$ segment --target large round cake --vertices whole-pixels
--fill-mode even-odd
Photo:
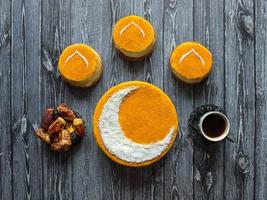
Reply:
[[[169,97],[157,87],[149,83],[138,81],[129,81],[115,86],[108,90],[99,101],[96,107],[93,119],[93,128],[96,141],[99,146],[109,158],[120,164],[133,167],[138,167],[151,164],[164,156],[172,146],[177,134],[178,128],[178,122],[176,110]]]

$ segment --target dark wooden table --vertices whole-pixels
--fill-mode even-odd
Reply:
[[[260,199],[267,200],[267,77],[267,41],[266,37],[267,19],[267,0],[226,0],[222,1],[208,0],[134,0],[130,1],[109,0],[0,0],[0,87],[1,91],[0,106],[0,199],[6,200],[11,199],[112,199],[116,200],[141,199]],[[144,80],[160,87],[170,96],[177,108],[181,127],[180,137],[175,141],[175,145],[165,158],[153,165],[146,168],[133,169],[120,166],[109,160],[96,145],[91,130],[91,120],[95,105],[104,92],[113,85],[127,80]],[[34,129],[40,124],[41,115],[45,108],[56,105],[61,102],[66,102],[78,110],[86,119],[88,131],[83,141],[69,152],[64,154],[53,153],[33,135]],[[111,38],[112,28],[118,19],[129,14],[142,15],[153,24],[157,33],[157,44],[152,56],[141,62],[130,62],[122,60],[114,50]],[[79,89],[68,86],[60,78],[56,69],[59,56],[63,49],[71,43],[85,43],[90,45],[100,53],[104,64],[104,72],[100,82],[90,89]],[[214,58],[214,68],[208,79],[197,85],[187,85],[179,82],[173,78],[168,67],[168,60],[171,52],[175,46],[186,40],[194,40],[204,44],[212,51]],[[189,136],[187,121],[192,110],[198,105],[212,103],[223,107],[229,116],[231,124],[230,137],[234,138],[234,143],[225,141],[209,146],[197,144]]]

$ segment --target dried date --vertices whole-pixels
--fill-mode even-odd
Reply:
[[[53,122],[55,119],[53,113],[53,109],[49,108],[50,109],[47,109],[43,116],[41,124],[41,128],[42,128],[46,131],[47,131],[49,127]]]
[[[49,144],[51,143],[50,137],[48,133],[45,133],[43,129],[37,129],[35,133],[36,136],[46,143]]]
[[[61,131],[59,135],[59,144],[60,144],[62,149],[65,151],[67,151],[71,145],[72,143],[70,133],[65,129]]]
[[[49,127],[48,131],[51,135],[59,133],[62,129],[63,130],[66,124],[66,122],[63,118],[59,117],[49,126]]]
[[[74,111],[69,107],[65,104],[60,104],[57,108],[57,110],[60,116],[64,118],[65,120],[72,121],[74,120],[76,116],[75,115]]]

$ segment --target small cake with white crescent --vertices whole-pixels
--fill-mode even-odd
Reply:
[[[58,69],[61,76],[66,82],[73,86],[80,87],[89,87],[93,85],[98,81],[101,76],[103,68],[101,59],[98,53],[91,47],[87,45],[83,44],[73,44],[64,49],[65,50],[61,53],[58,64]]]
[[[93,129],[96,142],[106,155],[114,161],[125,166],[138,167],[149,165],[157,161],[165,155],[171,148],[177,135],[178,129],[178,120],[176,110],[171,100],[164,92],[154,85],[145,82],[137,81],[128,81],[115,86],[108,90],[101,98],[96,107],[93,119]]]
[[[212,69],[212,55],[210,51],[204,46],[201,44],[194,42],[184,42],[176,47],[173,51],[170,58],[170,66],[171,70],[176,77],[182,81],[188,83],[192,84],[197,83],[201,81],[209,75]]]
[[[113,29],[113,34],[112,34],[114,46],[123,57],[127,59],[135,61],[142,60],[152,52],[154,48],[156,40],[156,34],[154,29],[152,25],[145,19],[139,16],[132,15],[121,18],[116,24]]]

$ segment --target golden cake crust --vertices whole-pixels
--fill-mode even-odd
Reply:
[[[64,49],[64,50],[60,56],[58,66],[59,72],[63,79],[68,83],[73,86],[80,87],[88,87],[94,84],[98,81],[101,76],[103,70],[102,63],[101,59],[99,55],[94,49],[87,45],[83,44],[73,44]]]
[[[184,82],[189,83],[197,83],[204,79],[204,78],[208,76],[212,69],[212,56],[210,52],[207,48],[200,44],[195,42],[185,42],[177,46],[173,51],[170,58],[170,66],[171,70],[176,77]]]
[[[156,34],[152,25],[148,21],[141,17],[133,15],[129,15],[119,20],[116,24],[113,29],[113,43],[115,48],[127,58],[130,58],[130,60],[140,60],[150,54],[153,50],[156,40]]]
[[[145,82],[137,81],[128,81],[130,82],[125,82],[115,86],[108,90],[102,97],[99,101],[95,109],[93,120],[93,128],[94,136],[98,145],[109,158],[118,163],[126,166],[133,167],[140,167],[152,164],[160,159],[169,151],[172,146],[177,135],[178,127],[178,122],[176,110],[174,106],[168,96],[157,87],[151,84]],[[100,116],[103,108],[105,104],[112,95],[113,94],[121,90],[131,86],[138,86],[151,89],[155,94],[160,95],[157,97],[165,102],[169,109],[165,111],[168,112],[167,120],[169,116],[169,123],[173,122],[174,127],[174,131],[170,142],[165,150],[158,156],[151,160],[148,160],[144,162],[140,162],[136,163],[123,160],[112,154],[106,147],[103,142],[102,136],[98,126]],[[133,141],[140,143],[150,143],[152,139],[154,141],[164,139],[162,138],[166,136],[164,134],[157,136],[159,138],[153,138],[153,135],[149,135],[146,139],[137,134],[133,134],[128,130],[132,130],[132,127],[136,125],[131,123],[131,121],[127,121],[126,119],[134,120],[133,119],[139,116],[130,115],[132,116],[127,116],[127,105],[130,109],[135,100],[132,96],[133,99],[131,103],[129,100],[129,105],[123,104],[120,106],[126,108],[121,108],[120,112],[123,117],[120,117],[120,122],[124,131],[126,130],[125,135]],[[150,96],[151,92],[150,94],[143,94],[147,97],[145,101],[149,101]],[[159,127],[159,131],[162,128],[166,127]],[[139,98],[140,101],[144,101],[138,97],[135,98]],[[138,130],[142,132],[142,128]],[[149,127],[149,124],[146,125]]]

